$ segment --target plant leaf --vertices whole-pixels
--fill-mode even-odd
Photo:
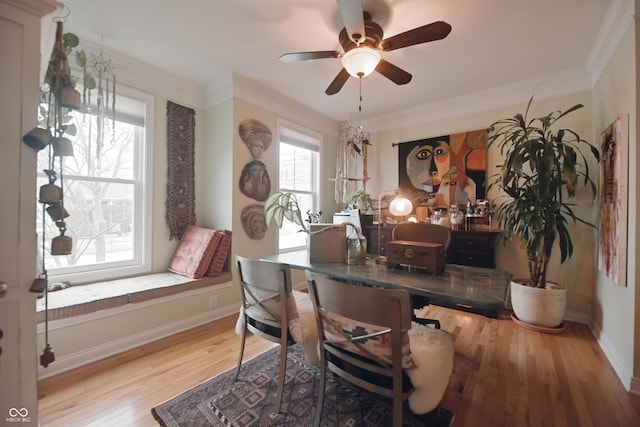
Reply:
[[[86,67],[87,59],[86,52],[83,50],[79,50],[81,51],[76,51],[76,62],[79,67],[84,68]]]

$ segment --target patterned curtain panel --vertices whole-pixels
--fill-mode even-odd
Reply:
[[[194,171],[195,117],[195,110],[167,101],[168,157],[168,171],[166,217],[170,232],[170,239],[179,240],[189,225],[195,225],[196,221],[195,212],[195,175]]]

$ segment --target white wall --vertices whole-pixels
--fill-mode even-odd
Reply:
[[[333,212],[339,211],[341,207],[334,200],[333,182],[328,179],[335,177],[335,164],[338,135],[337,122],[299,105],[294,101],[259,85],[240,76],[234,76],[233,132],[231,141],[233,145],[233,174],[231,183],[233,214],[232,222],[233,230],[232,257],[236,254],[256,258],[277,253],[277,227],[271,226],[263,239],[255,240],[249,238],[242,227],[240,216],[243,208],[251,204],[264,204],[242,194],[239,190],[239,181],[242,169],[251,157],[245,145],[238,134],[238,126],[244,119],[258,119],[272,130],[273,140],[269,148],[265,151],[261,160],[266,164],[270,179],[272,193],[278,189],[278,122],[284,121],[302,129],[307,129],[319,135],[321,139],[320,154],[320,189],[321,195],[320,206],[325,218],[331,219]],[[293,283],[304,282],[304,275],[293,272]],[[234,286],[238,283],[234,275]]]
[[[277,119],[282,118],[309,128],[324,135],[321,155],[323,210],[332,212],[340,208],[333,201],[333,183],[327,180],[334,175],[337,138],[337,123],[239,76],[234,76],[234,95],[214,106],[204,107],[202,90],[195,85],[162,75],[124,58],[116,58],[121,83],[155,94],[153,219],[154,237],[153,270],[158,271],[165,269],[177,242],[169,241],[165,215],[167,155],[166,150],[166,103],[167,99],[196,109],[196,213],[199,226],[233,228],[232,253],[254,256],[276,253],[275,230],[270,230],[263,240],[253,241],[246,236],[239,221],[240,210],[250,201],[238,191],[237,183],[248,154],[237,133],[237,126],[244,118],[256,118],[268,124],[275,133]],[[572,319],[591,322],[605,351],[621,378],[635,378],[636,389],[640,391],[640,328],[634,328],[640,321],[640,292],[636,292],[640,265],[637,261],[639,246],[637,224],[640,218],[637,193],[631,192],[630,199],[629,283],[627,287],[614,287],[597,272],[597,233],[585,226],[577,226],[573,235],[576,251],[572,259],[561,265],[556,261],[551,267],[551,278],[569,286],[568,316]],[[640,160],[637,143],[639,85],[637,81],[638,25],[633,25],[592,91],[534,100],[533,114],[545,114],[554,109],[564,109],[581,102],[586,106],[566,119],[565,124],[593,143],[598,141],[599,132],[619,114],[626,111],[630,114],[630,181],[632,190],[640,186],[640,175],[635,172]],[[208,305],[211,295],[218,297],[218,307],[236,307],[239,302],[236,277],[233,286],[203,294],[187,295],[133,312],[53,331],[50,337],[58,360],[70,359],[114,342],[128,342],[141,334],[155,333],[165,325],[183,324],[189,318],[200,319],[211,311]],[[521,104],[510,107],[492,108],[488,102],[486,110],[434,120],[425,119],[422,123],[373,134],[369,165],[371,179],[368,189],[373,195],[382,190],[397,188],[397,153],[393,143],[484,128],[496,120],[510,116],[525,109],[528,99],[523,98]],[[527,275],[524,254],[515,244],[498,247],[498,267],[512,272],[517,276]],[[579,213],[593,222],[597,220],[597,204],[592,205],[584,190],[576,201],[580,203]],[[276,141],[267,153],[273,189],[277,188]],[[500,161],[490,152],[489,171]],[[42,346],[43,337],[40,333],[38,347]]]
[[[186,293],[158,301],[154,304],[135,304],[119,309],[84,316],[81,322],[70,320],[50,323],[49,340],[56,354],[56,362],[45,369],[39,368],[40,378],[98,359],[163,336],[162,328],[166,328],[165,334],[179,331],[227,314],[224,304],[227,300],[235,301],[235,295],[228,286],[212,290]],[[193,84],[116,56],[116,68],[120,84],[151,93],[154,100],[154,110],[152,138],[149,142],[152,146],[153,157],[152,200],[152,272],[165,272],[177,244],[176,240],[169,240],[169,230],[166,220],[167,169],[168,165],[167,146],[167,100],[195,109],[195,192],[197,225],[205,225],[207,190],[206,181],[203,177],[208,167],[205,157],[205,113],[197,106],[199,99],[190,95]],[[38,348],[44,348],[44,334],[39,324]],[[178,86],[185,89],[180,99],[169,89]],[[214,296],[218,299],[218,311],[210,310],[210,299]],[[142,81],[137,81],[139,74],[144,74],[147,78]]]
[[[640,294],[637,289],[640,265],[638,261],[639,247],[638,232],[639,208],[638,192],[640,177],[637,171],[640,158],[637,141],[638,113],[638,54],[639,50],[637,17],[636,22],[629,28],[615,54],[595,85],[593,92],[593,105],[594,138],[598,138],[600,131],[604,130],[618,115],[629,114],[629,193],[628,204],[629,208],[628,235],[628,275],[627,286],[616,286],[603,273],[598,271],[592,313],[592,324],[600,343],[618,374],[629,388],[628,378],[635,377],[634,388],[640,394],[640,330],[638,320],[640,313]]]
[[[251,158],[237,131],[239,123],[246,118],[255,118],[265,123],[273,130],[274,140],[265,157],[272,183],[272,192],[277,188],[277,157],[276,124],[279,117],[308,128],[322,135],[321,159],[322,203],[328,213],[338,210],[333,198],[333,184],[327,186],[328,178],[334,176],[337,135],[337,123],[300,106],[293,101],[271,92],[241,78],[235,80],[235,96],[207,109],[200,108],[201,101],[194,93],[192,84],[163,74],[122,58],[118,58],[122,74],[117,74],[121,83],[154,94],[153,156],[153,272],[165,271],[178,242],[170,240],[165,216],[167,177],[167,133],[166,104],[168,100],[195,109],[195,184],[196,225],[214,228],[225,228],[233,231],[231,258],[237,253],[247,256],[258,257],[276,253],[276,230],[271,228],[263,240],[252,240],[245,234],[240,221],[240,212],[244,206],[257,202],[244,196],[238,189],[238,182],[243,166]],[[235,273],[231,285],[185,293],[144,304],[133,304],[123,308],[94,313],[79,319],[64,320],[50,323],[49,339],[55,351],[57,361],[47,369],[39,368],[39,377],[43,378],[119,352],[141,344],[235,312],[240,304],[239,284]],[[170,89],[181,85],[185,88],[182,98]],[[44,348],[44,332],[38,333],[38,348]],[[147,78],[139,81],[138,74],[143,71]],[[302,281],[304,276],[294,276],[294,281]]]
[[[525,98],[520,105],[496,110],[488,108],[485,112],[433,121],[426,120],[421,124],[394,131],[386,131],[377,133],[374,138],[374,145],[377,149],[375,158],[376,170],[371,172],[373,187],[377,191],[398,188],[398,148],[391,145],[396,143],[487,128],[495,121],[524,111],[529,99]],[[595,252],[596,234],[594,230],[584,225],[571,226],[575,249],[574,256],[561,266],[559,262],[559,252],[556,247],[555,260],[550,263],[549,279],[568,286],[568,301],[567,318],[585,323],[589,320],[597,265]],[[586,106],[568,116],[560,123],[565,127],[573,129],[593,144],[592,136],[591,115],[592,106],[590,93],[586,92],[556,98],[534,99],[529,117],[541,116],[555,110],[564,110],[580,102]],[[499,244],[497,250],[497,267],[511,272],[517,277],[528,277],[525,252],[514,242],[506,245]],[[581,205],[576,211],[577,215],[593,223],[596,218],[597,204],[591,202],[590,193],[582,188],[573,201]],[[495,150],[490,150],[489,154],[487,175],[490,176],[496,172],[496,165],[502,162]],[[589,167],[596,173],[591,176],[597,180],[597,165],[593,163]]]

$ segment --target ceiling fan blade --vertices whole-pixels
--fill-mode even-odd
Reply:
[[[392,64],[382,59],[381,59],[378,64],[375,70],[379,73],[386,77],[398,85],[406,84],[410,82],[412,78],[411,74]]]
[[[343,55],[337,51],[316,51],[312,52],[304,52],[286,53],[280,56],[280,61],[288,63],[318,59],[337,58]]]
[[[438,21],[393,36],[382,41],[380,46],[383,51],[390,51],[414,45],[442,39],[448,36],[451,31],[451,25],[442,21]]]
[[[357,44],[364,41],[366,36],[364,22],[362,4],[361,0],[337,0],[338,8],[348,35],[353,42]]]
[[[343,67],[341,70],[328,87],[325,92],[328,95],[333,95],[339,92],[350,76],[351,75]]]

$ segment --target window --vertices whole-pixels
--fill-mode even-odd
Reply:
[[[318,172],[319,168],[319,137],[314,137],[307,131],[300,131],[287,127],[280,127],[279,157],[279,187],[281,192],[290,192],[296,195],[304,219],[308,211],[317,213],[319,204]],[[290,251],[306,247],[307,234],[299,232],[301,227],[286,220],[279,232],[279,251]]]
[[[68,136],[73,142],[74,155],[62,158],[64,206],[69,215],[65,220],[67,236],[72,238],[73,246],[71,255],[54,256],[50,254],[51,240],[61,233],[44,208],[48,205],[38,205],[37,233],[45,232],[44,264],[50,278],[60,281],[69,280],[75,283],[108,279],[150,271],[151,225],[150,208],[150,167],[152,158],[148,141],[151,124],[145,121],[145,117],[152,117],[152,98],[126,89],[117,93],[116,114],[115,121],[106,119],[102,146],[97,145],[97,116],[91,113],[71,112],[77,130],[76,135]],[[43,170],[49,169],[49,150],[45,149],[38,154],[38,188],[49,181]],[[60,170],[59,157],[53,157],[55,170]],[[60,179],[55,184],[60,185]]]

